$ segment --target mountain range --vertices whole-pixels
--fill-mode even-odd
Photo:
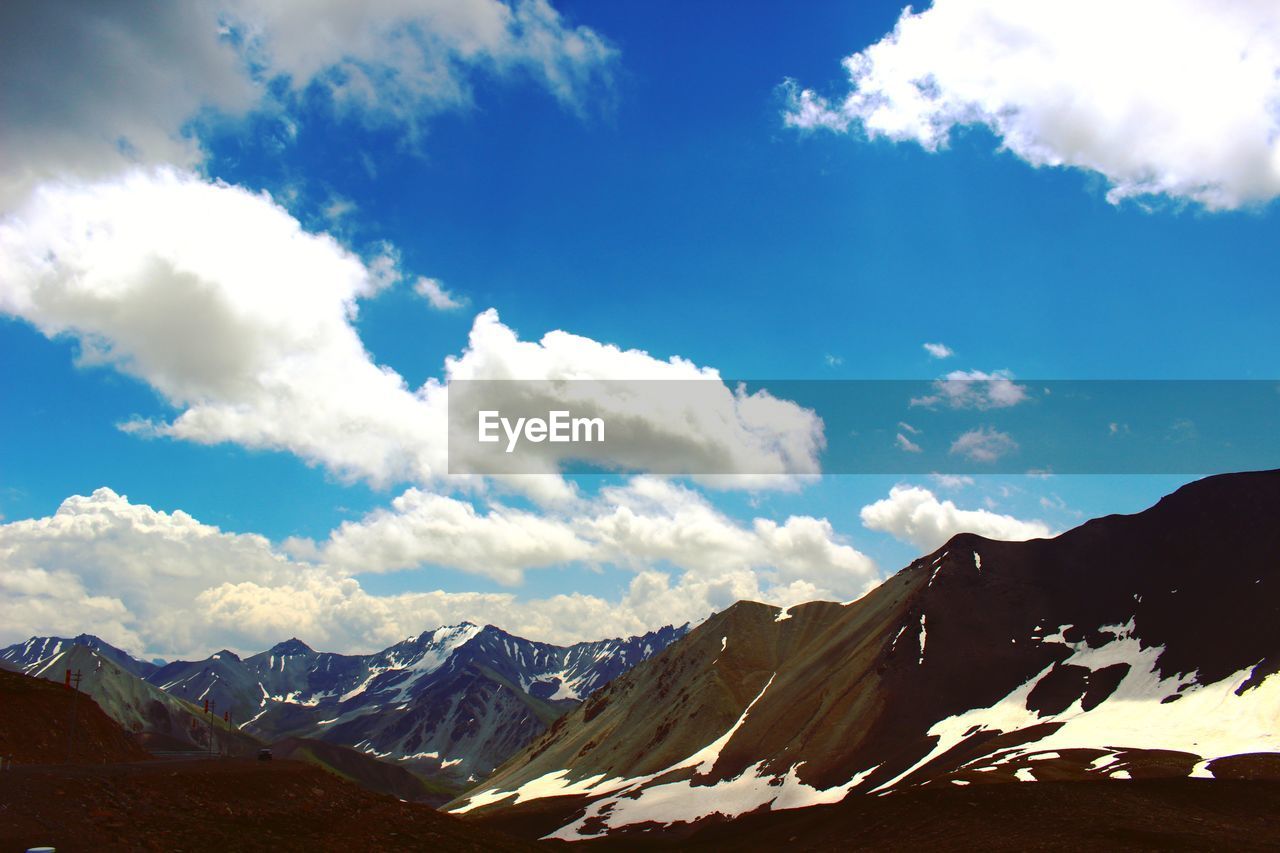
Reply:
[[[1214,476],[1189,484],[1142,513],[1096,519],[1051,539],[1009,543],[961,533],[853,603],[814,602],[786,609],[743,601],[710,618],[660,655],[622,675],[566,716],[448,809],[564,840],[689,829],[732,818],[917,790],[1039,781],[1280,776],[1280,557],[1280,471]]]
[[[38,637],[0,650],[0,665],[60,682],[67,668],[83,672],[83,689],[149,748],[251,750],[264,743],[400,798],[436,802],[469,821],[535,838],[655,837],[710,846],[799,837],[834,843],[875,814],[907,815],[918,801],[981,833],[968,808],[1052,809],[1072,783],[1088,783],[1061,820],[1106,813],[1112,800],[1200,816],[1176,823],[1183,834],[1239,796],[1268,798],[1280,786],[1280,601],[1280,470],[1210,477],[1187,485],[1139,514],[1098,518],[1050,539],[1008,542],[961,533],[852,603],[811,602],[787,608],[741,601],[694,627],[666,628],[643,636],[556,647],[469,623],[442,627],[365,656],[317,652],[295,637],[244,659],[226,650],[196,662],[144,663],[94,637]],[[1271,788],[1227,789],[1243,779],[1264,780]],[[1031,796],[998,794],[1037,783]]]
[[[629,668],[666,648],[688,630],[669,626],[644,635],[561,646],[525,640],[492,627],[463,623],[426,632],[369,655],[346,655],[315,651],[295,637],[245,659],[225,649],[201,661],[177,661],[161,665],[143,662],[89,634],[73,638],[39,637],[0,650],[0,665],[59,681],[68,667],[86,672],[83,688],[128,729],[180,741],[191,748],[205,748],[208,738],[185,719],[201,717],[207,702],[213,719],[229,714],[235,733],[270,743],[284,738],[303,739],[349,747],[388,760],[459,791],[469,782],[483,778],[583,699]]]

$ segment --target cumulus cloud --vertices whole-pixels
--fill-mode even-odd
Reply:
[[[765,582],[757,593],[773,598],[772,591],[806,581],[817,594],[845,598],[864,591],[876,582],[875,562],[835,534],[828,520],[796,515],[781,523],[758,517],[748,527],[735,522],[714,507],[698,492],[655,477],[636,477],[624,487],[605,488],[594,512],[576,523],[585,536],[595,541],[603,561],[642,566],[656,562],[669,563],[705,580],[729,572],[753,572]]]
[[[1022,0],[937,0],[920,13],[907,7],[890,35],[844,60],[851,90],[834,101],[791,84],[787,124],[845,132],[857,128],[870,137],[916,142],[930,152],[944,147],[956,127],[983,124],[999,137],[1003,147],[1035,166],[1074,167],[1101,174],[1110,184],[1109,201],[1156,194],[1192,200],[1214,210],[1273,200],[1280,186],[1280,5],[1246,0],[1212,3],[1195,0],[1134,0],[1120,4],[1097,0],[1026,2]]]
[[[926,552],[933,551],[957,533],[968,532],[999,540],[1023,540],[1050,536],[1053,532],[1044,522],[1037,520],[1023,520],[984,509],[972,510],[959,509],[950,499],[940,501],[930,490],[917,486],[898,485],[892,488],[888,497],[863,507],[860,513],[861,521],[867,528],[888,533],[900,540],[916,546]]]
[[[591,558],[593,549],[565,521],[497,506],[482,514],[466,501],[412,488],[392,501],[390,509],[376,510],[361,521],[344,523],[334,532],[323,552],[324,561],[355,571],[378,572],[410,568],[426,563],[456,568],[509,584],[520,582],[525,569],[559,565]]]
[[[0,170],[0,210],[10,206],[39,181],[55,175],[101,176],[139,161],[193,166],[200,158],[199,144],[181,129],[203,107],[239,114],[256,103],[261,94],[229,42],[219,35],[218,12],[213,3],[161,3],[144,9],[130,3],[64,2],[0,3],[0,52],[7,58],[0,65],[3,117],[0,123],[0,149],[5,152]]]
[[[931,393],[910,399],[909,405],[931,408],[942,406],[954,409],[994,409],[1011,407],[1030,399],[1026,386],[1017,384],[1008,370],[999,370],[989,373],[977,370],[967,371],[958,370],[948,373],[943,379],[932,382]]]
[[[927,342],[922,345],[930,357],[937,359],[945,359],[954,355],[954,351],[949,347],[942,343],[933,343]]]
[[[827,520],[795,516],[782,523],[760,518],[743,525],[714,510],[697,492],[649,477],[604,492],[576,513],[541,520],[495,507],[483,514],[455,500],[414,491],[357,524],[342,526],[306,560],[289,556],[262,536],[225,532],[179,511],[162,512],[105,489],[66,499],[53,516],[0,524],[0,644],[34,635],[91,632],[138,654],[201,657],[220,646],[253,653],[293,634],[333,651],[372,650],[434,626],[464,620],[493,623],[530,638],[567,642],[640,632],[665,624],[700,619],[744,597],[783,605],[816,598],[853,598],[877,583],[875,564],[835,534]],[[374,596],[362,588],[354,573],[434,562],[479,572],[490,559],[512,573],[556,562],[588,560],[634,573],[622,596],[614,600],[578,593],[528,599],[509,593],[428,591]]]
[[[647,402],[596,396],[582,401],[654,438],[648,445],[628,447],[619,462],[643,471],[686,453],[692,469],[760,475],[817,473],[823,424],[812,412],[762,392],[750,394],[725,386],[715,370],[675,357],[666,360],[556,330],[537,341],[524,341],[491,310],[478,315],[464,351],[445,363],[444,376],[412,390],[398,373],[371,360],[353,325],[360,301],[396,284],[402,276],[394,250],[389,248],[367,263],[327,236],[307,232],[292,215],[265,196],[174,170],[134,170],[119,178],[91,184],[42,185],[20,210],[0,221],[0,312],[28,320],[49,337],[72,336],[79,342],[81,364],[109,366],[149,383],[181,413],[171,421],[132,422],[129,431],[209,444],[222,442],[290,452],[349,479],[364,479],[379,486],[400,482],[429,483],[448,471],[448,380],[697,379],[696,417],[675,397],[651,407]],[[565,499],[570,491],[558,478],[560,456],[549,454],[538,472],[553,476],[522,478],[522,489]],[[763,487],[771,483],[743,479],[729,485]]]
[[[322,544],[293,543],[296,551],[352,573],[392,571],[428,564],[447,566],[512,584],[521,581],[525,570],[579,563],[619,566],[641,571],[660,564],[706,579],[729,573],[760,580],[753,593],[777,598],[776,591],[799,581],[811,583],[814,593],[843,598],[863,590],[876,579],[875,562],[838,537],[827,520],[796,515],[781,523],[759,517],[746,526],[721,513],[701,493],[660,478],[641,476],[622,486],[604,487],[599,495],[535,515],[495,505],[483,514],[467,501],[412,489],[397,498],[389,509],[374,511],[361,520],[342,524]]]
[[[199,522],[180,510],[169,514],[136,504],[104,487],[87,496],[68,497],[53,516],[11,522],[0,527],[0,585],[6,591],[0,602],[7,639],[21,639],[20,635],[91,632],[130,649],[153,648],[154,637],[164,636],[166,650],[188,650],[194,641],[190,602],[209,586],[222,581],[254,581],[268,584],[290,579],[290,562],[276,553],[264,536],[229,534]]]
[[[171,422],[130,424],[129,430],[204,443],[233,442],[247,447],[287,450],[347,477],[364,477],[377,484],[428,477],[443,466],[444,425],[429,410],[430,387],[415,395],[397,374],[373,363],[352,325],[359,298],[373,295],[386,282],[330,237],[306,233],[295,219],[265,196],[169,170],[131,172],[121,178],[91,185],[51,184],[42,186],[20,212],[0,222],[0,311],[29,320],[47,336],[73,336],[79,341],[81,363],[110,366],[145,381],[182,412]]]
[[[1009,434],[999,431],[992,427],[978,427],[963,433],[951,444],[950,454],[962,456],[973,461],[987,463],[994,462],[1018,449],[1018,444]]]
[[[191,133],[192,121],[211,111],[238,118],[257,108],[278,113],[285,140],[298,131],[285,102],[264,96],[271,80],[275,94],[318,89],[329,93],[334,104],[374,122],[399,125],[411,139],[419,134],[424,115],[470,102],[469,78],[479,69],[492,74],[529,73],[570,109],[581,110],[588,92],[608,87],[615,50],[592,29],[570,26],[546,0],[376,0],[360,3],[289,0],[161,3],[149,6],[79,0],[0,4],[0,91],[4,92],[0,139],[0,210],[13,205],[36,184],[51,177],[97,178],[138,163],[194,167],[202,158],[199,142]]]

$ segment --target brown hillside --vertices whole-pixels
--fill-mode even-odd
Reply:
[[[72,691],[60,684],[0,669],[0,755],[18,765],[66,763],[68,759],[68,737],[72,714]],[[74,700],[76,720],[75,735],[71,756],[72,763],[94,763],[136,761],[148,758],[149,754],[129,737],[117,723],[105,714],[93,699],[82,692]]]

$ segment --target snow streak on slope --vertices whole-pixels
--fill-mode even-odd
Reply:
[[[798,779],[798,763],[780,775],[763,770],[764,761],[751,765],[736,777],[713,784],[694,784],[713,769],[722,751],[746,721],[751,711],[773,684],[776,673],[743,711],[735,723],[719,737],[691,755],[659,771],[639,777],[606,779],[603,773],[571,782],[568,769],[556,771],[530,781],[514,791],[487,790],[476,794],[453,812],[462,813],[511,798],[515,804],[546,797],[581,795],[598,797],[581,817],[546,837],[567,840],[581,839],[624,826],[653,822],[670,823],[691,822],[716,814],[734,817],[764,806],[781,810],[839,801],[876,768],[857,773],[849,782],[829,789],[815,789]],[[692,770],[686,778],[652,784],[665,778]]]
[[[475,808],[515,796],[515,803],[545,797],[576,793],[602,794],[617,791],[627,792],[653,780],[679,770],[694,768],[695,772],[704,773],[711,770],[724,747],[745,721],[750,711],[773,683],[774,674],[757,696],[749,703],[735,723],[726,732],[706,746],[682,760],[655,773],[627,779],[616,777],[602,784],[603,774],[570,783],[566,778],[568,770],[556,771],[529,782],[514,791],[503,792],[491,790],[474,795],[465,805],[451,810],[456,813],[464,813]]]

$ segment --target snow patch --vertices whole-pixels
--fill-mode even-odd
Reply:
[[[918,639],[919,647],[919,656],[918,665],[922,665],[924,659],[927,636],[926,621],[926,616],[922,613],[920,621],[920,627]]]
[[[927,732],[938,740],[932,750],[904,772],[880,785],[876,791],[893,788],[929,761],[952,748],[976,731],[1014,732],[1035,725],[1058,723],[1062,725],[1024,750],[1096,749],[1108,744],[1120,744],[1132,749],[1158,749],[1188,752],[1207,760],[1248,752],[1280,752],[1280,678],[1271,676],[1240,696],[1234,692],[1251,679],[1258,663],[1212,684],[1195,684],[1195,674],[1177,674],[1162,678],[1156,667],[1164,646],[1142,646],[1131,619],[1127,624],[1101,628],[1115,639],[1095,649],[1084,642],[1072,644],[1055,638],[1072,649],[1072,654],[1059,664],[1083,667],[1093,672],[1122,662],[1130,668],[1108,699],[1086,713],[1079,699],[1061,713],[1043,716],[1027,708],[1028,696],[1053,668],[1053,663],[990,707],[973,709],[937,722]],[[1163,698],[1179,693],[1177,702],[1163,703]]]

